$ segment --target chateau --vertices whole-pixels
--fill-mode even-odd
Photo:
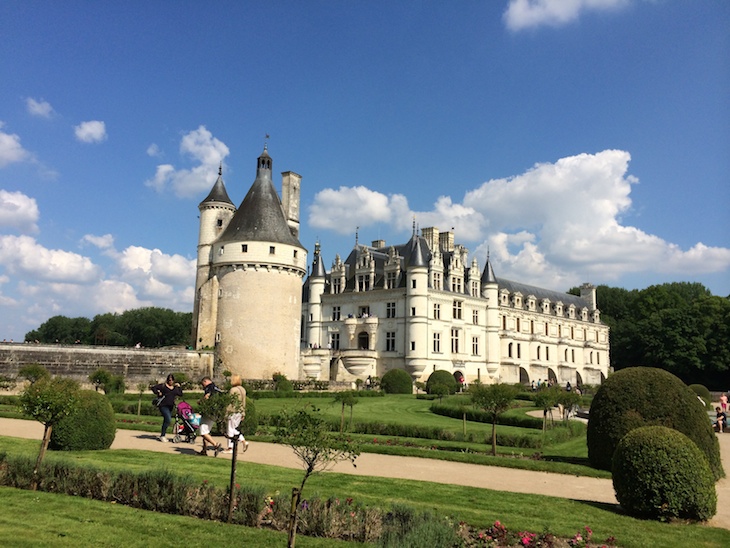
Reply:
[[[200,204],[200,228],[193,327],[196,348],[216,347],[221,366],[246,378],[270,378],[275,371],[291,377],[342,381],[381,375],[393,368],[405,369],[415,380],[426,380],[432,371],[443,369],[466,381],[522,383],[549,379],[562,384],[600,384],[610,370],[608,327],[601,323],[594,286],[583,284],[580,296],[548,290],[496,277],[489,257],[481,271],[475,258],[469,261],[467,248],[455,243],[454,232],[441,232],[434,227],[415,230],[407,243],[387,246],[384,240],[373,241],[371,246],[357,243],[344,261],[337,254],[328,273],[319,244],[315,245],[310,273],[307,277],[307,252],[298,240],[301,177],[293,172],[282,173],[282,200],[273,187],[270,157],[266,148],[258,159],[256,180],[238,209],[233,206],[220,175],[209,195]]]

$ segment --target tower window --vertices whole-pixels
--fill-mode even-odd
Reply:
[[[341,310],[340,306],[333,306],[332,313],[332,320],[335,321],[339,321],[341,318]]]
[[[386,351],[390,352],[394,352],[395,351],[396,343],[395,332],[386,332]]]
[[[297,258],[298,254],[298,251],[297,250],[293,250],[293,257],[296,258]]]
[[[441,342],[440,333],[434,333],[433,336],[433,350],[436,354],[441,352],[441,348],[440,343]]]
[[[247,244],[242,244],[242,251],[243,253],[247,253],[248,249],[248,248]]]
[[[275,246],[270,246],[269,249],[269,253],[271,254],[275,254]]]
[[[386,317],[389,318],[395,318],[396,316],[396,303],[394,302],[390,302],[386,303]]]
[[[221,228],[223,224],[223,220],[221,219],[217,219],[217,227]]]

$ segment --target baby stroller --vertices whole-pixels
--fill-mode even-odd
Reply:
[[[192,408],[186,401],[182,401],[177,405],[177,409],[173,431],[174,433],[173,442],[180,443],[183,439],[189,443],[194,443],[197,435],[197,430],[200,424],[201,415],[193,412]]]

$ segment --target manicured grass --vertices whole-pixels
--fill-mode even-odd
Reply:
[[[416,481],[326,473],[312,477],[304,491],[305,498],[334,496],[343,499],[350,497],[361,503],[382,507],[394,503],[402,503],[418,509],[428,509],[484,528],[498,519],[510,529],[540,532],[545,528],[563,537],[571,537],[586,525],[594,529],[594,540],[601,541],[610,536],[616,536],[618,545],[629,547],[662,546],[670,547],[701,546],[721,546],[730,544],[730,531],[698,525],[670,524],[638,520],[624,516],[614,506],[581,502],[537,495],[528,495]],[[132,450],[50,453],[48,459],[67,459],[105,469],[128,469],[137,470],[166,469],[198,481],[208,481],[222,487],[226,485],[230,471],[230,462],[226,460],[202,459],[189,455],[171,455]],[[239,462],[237,479],[238,483],[263,486],[270,493],[287,493],[301,481],[303,471]],[[39,445],[38,441],[0,437],[0,451],[35,456]],[[439,473],[438,464],[434,464],[434,475]]]
[[[286,533],[231,525],[186,517],[161,514],[98,501],[49,493],[25,491],[0,486],[0,498],[3,510],[0,514],[0,545],[22,548],[53,547],[108,546],[154,548],[186,546],[248,546],[278,548],[287,544]],[[341,548],[352,544],[343,541],[297,536],[297,546],[313,548]],[[27,521],[26,516],[32,516],[32,522]]]

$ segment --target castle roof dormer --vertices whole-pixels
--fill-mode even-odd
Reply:
[[[263,241],[275,243],[281,243],[303,248],[302,244],[298,240],[292,233],[283,212],[281,201],[273,185],[271,174],[272,170],[272,161],[266,147],[257,161],[257,173],[255,181],[225,230],[218,240],[219,243],[244,241]]]

